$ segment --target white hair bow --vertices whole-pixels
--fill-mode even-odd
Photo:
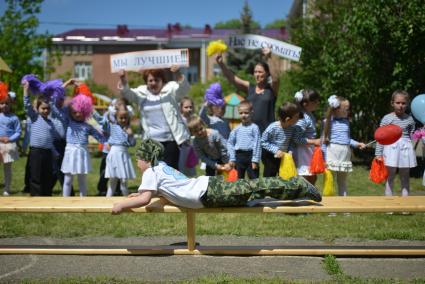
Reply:
[[[340,105],[340,102],[337,97],[336,95],[333,95],[328,98],[328,100],[329,106],[335,109],[336,107],[337,109]]]
[[[300,103],[302,101],[303,97],[303,90],[299,90],[301,91],[296,92],[294,96],[294,97],[296,101],[296,102]]]
[[[8,92],[9,97],[13,100],[15,100],[16,97],[16,93],[12,91]]]
[[[130,105],[126,105],[127,110],[130,117],[132,117],[134,114],[134,110],[132,106]]]

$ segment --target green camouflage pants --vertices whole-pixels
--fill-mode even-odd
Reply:
[[[279,177],[271,177],[248,180],[241,179],[234,182],[228,182],[224,181],[222,176],[211,176],[209,180],[207,191],[202,197],[201,200],[205,207],[230,207],[245,206],[248,201],[255,199],[261,199],[267,196],[281,200],[289,200],[304,197],[306,197],[311,189],[304,181],[298,178],[292,178],[289,180],[285,180]],[[313,200],[319,201],[317,197],[313,198]],[[316,192],[317,195],[321,198],[319,193]]]

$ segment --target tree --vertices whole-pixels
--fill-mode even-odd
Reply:
[[[268,29],[274,29],[272,28],[276,29],[281,28],[286,26],[286,22],[285,19],[277,19],[272,22],[267,24],[266,24],[265,28]]]
[[[425,48],[425,7],[421,0],[405,1],[401,0],[383,1],[378,0],[364,1],[354,1],[344,0],[338,1],[320,0],[315,2],[309,17],[290,21],[290,33],[295,44],[303,48],[299,68],[292,70],[289,74],[290,85],[296,89],[286,91],[293,94],[296,90],[304,88],[312,88],[320,92],[323,98],[328,98],[332,93],[346,97],[350,100],[352,108],[352,136],[366,141],[371,138],[383,115],[390,111],[390,100],[392,92],[398,89],[403,89],[414,95],[425,91]]]
[[[216,23],[214,27],[216,29],[240,29],[242,26],[240,19],[232,19],[230,20]]]
[[[2,57],[7,63],[14,73],[8,74],[4,74],[1,80],[6,81],[9,85],[9,90],[20,91],[20,80],[23,75],[32,73],[38,75],[43,79],[43,65],[42,56],[45,49],[50,47],[51,40],[47,34],[41,35],[36,34],[36,30],[38,26],[39,22],[36,16],[40,11],[42,0],[5,0],[7,7],[4,13],[0,18],[0,48]],[[22,110],[22,98],[18,95],[18,108]]]
[[[244,49],[237,49],[235,50],[230,50],[228,53],[227,61],[230,69],[237,73],[240,71],[249,73],[253,73],[254,66],[261,60],[261,53],[257,51],[248,50]],[[240,32],[243,34],[255,33],[258,28],[254,23],[252,19],[252,12],[246,0],[241,13],[240,19],[241,25]]]

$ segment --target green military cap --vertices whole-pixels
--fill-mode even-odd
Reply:
[[[152,166],[156,166],[158,163],[158,161],[163,159],[164,148],[162,144],[152,139],[144,139],[146,140],[142,140],[141,144],[138,148],[136,152],[136,157],[139,159],[144,160],[150,162]]]

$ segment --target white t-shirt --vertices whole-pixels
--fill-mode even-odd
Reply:
[[[160,161],[157,166],[149,168],[143,173],[141,185],[139,186],[138,191],[140,192],[148,190],[154,192],[154,195],[162,196],[171,202],[179,206],[190,208],[202,208],[204,207],[200,199],[207,190],[209,180],[209,176],[201,176],[197,178],[189,178],[175,169]]]
[[[164,114],[162,108],[159,95],[155,95],[148,93],[147,98],[144,104],[143,109],[144,115],[146,119],[147,123],[149,127],[149,135],[151,138],[161,142],[168,141],[174,141],[171,130],[167,122]]]

